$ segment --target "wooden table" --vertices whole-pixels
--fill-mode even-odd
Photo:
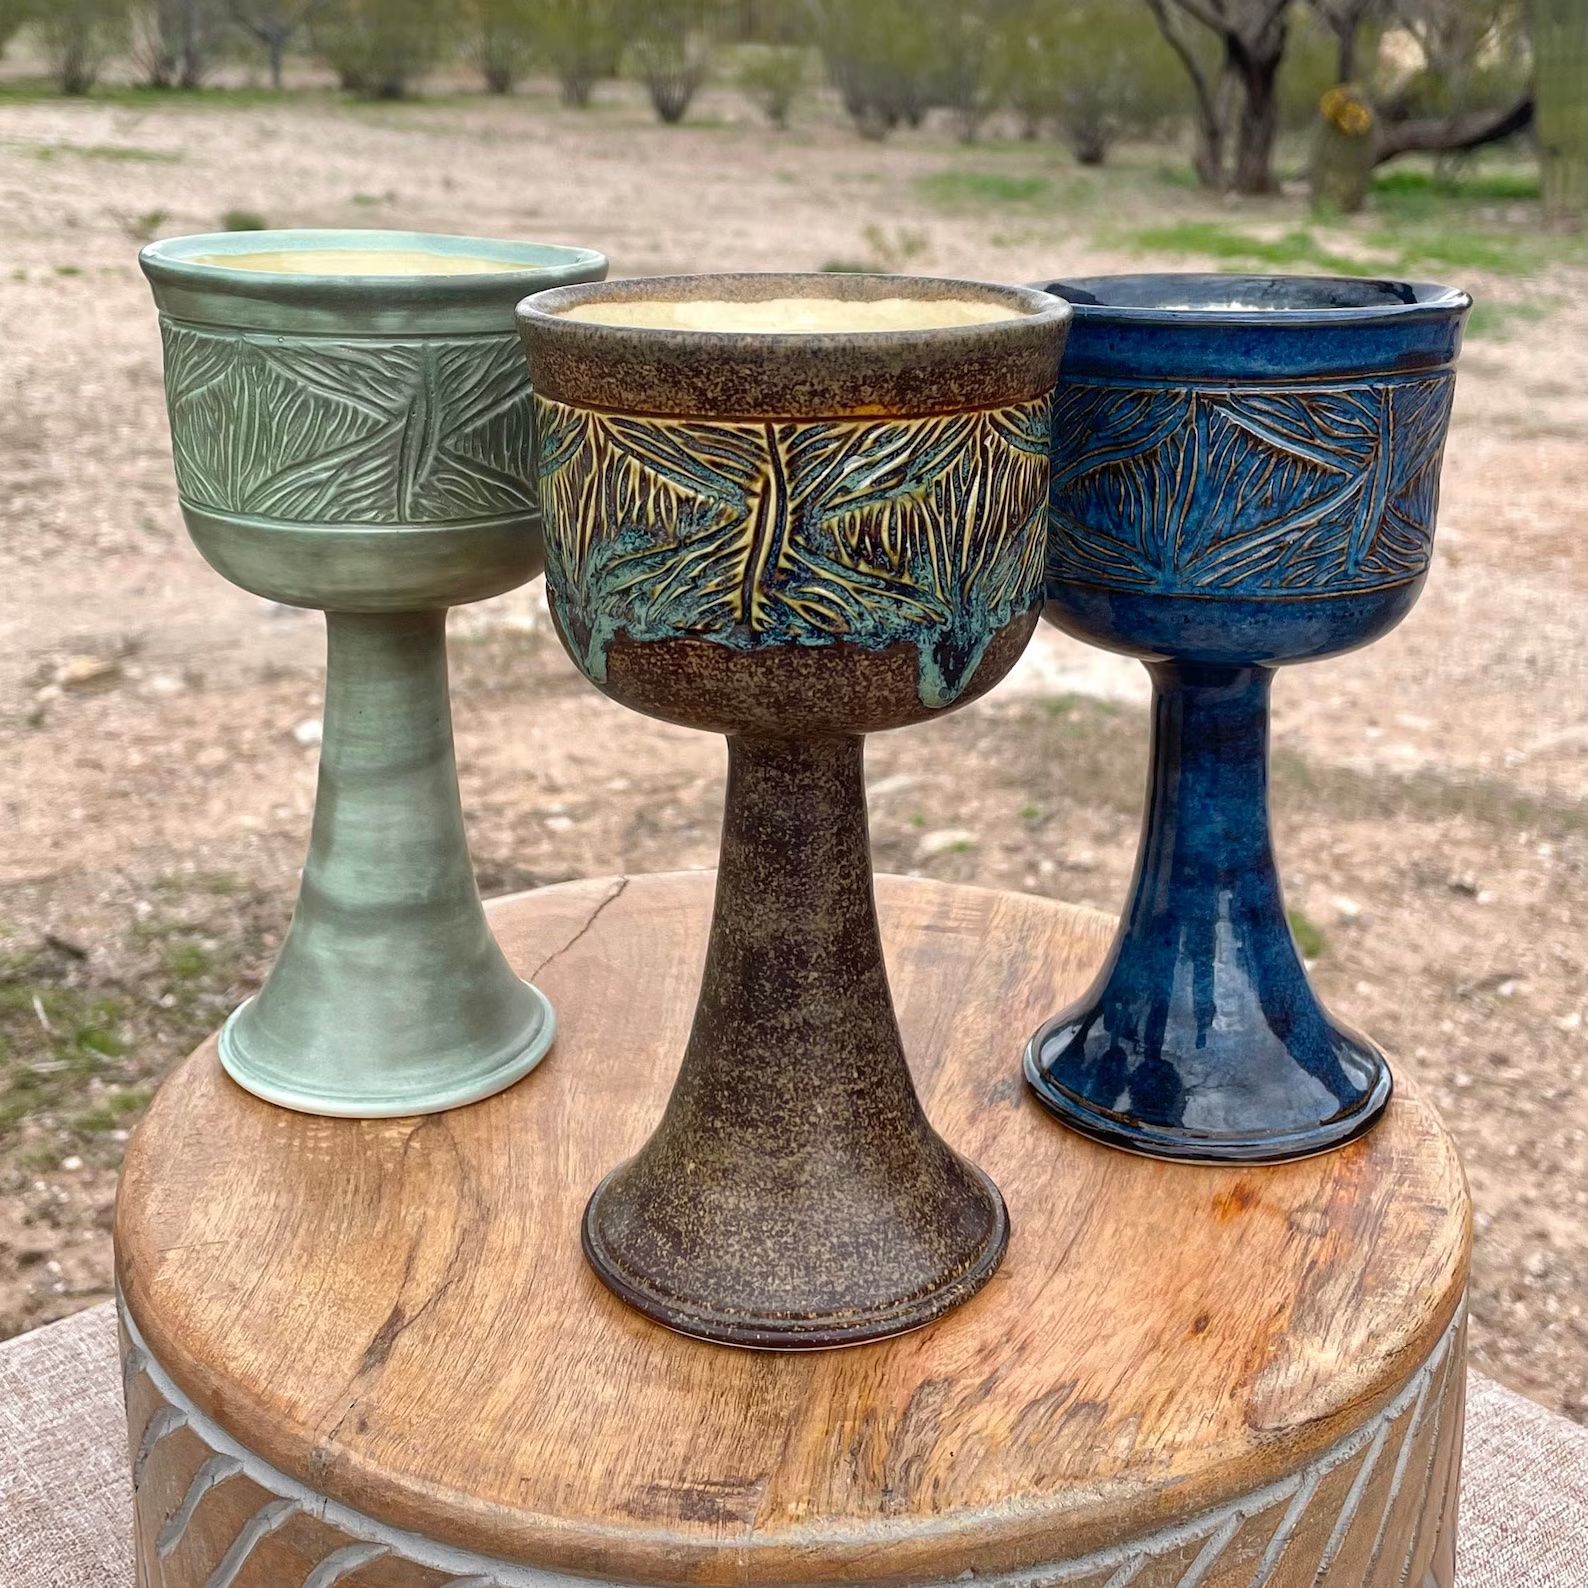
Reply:
[[[567,1576],[646,1585],[997,1582],[1087,1588],[1449,1588],[1464,1389],[1463,1323],[1470,1222],[1465,1184],[1451,1141],[1426,1105],[1403,1089],[1378,1131],[1338,1153],[1280,1168],[1213,1169],[1161,1164],[1107,1150],[1064,1130],[1027,1097],[1017,1062],[1026,1033],[1084,986],[1106,947],[1105,917],[1031,897],[882,877],[878,897],[900,1016],[924,1101],[941,1130],[1002,1184],[1014,1226],[1007,1263],[978,1298],[931,1328],[873,1347],[789,1356],[737,1352],[670,1335],[615,1301],[583,1265],[578,1218],[589,1189],[648,1132],[672,1079],[697,987],[710,899],[709,874],[573,883],[500,902],[492,918],[511,960],[551,995],[561,1022],[551,1057],[510,1092],[443,1116],[365,1123],[291,1115],[250,1097],[224,1078],[207,1043],[166,1082],[129,1149],[116,1221],[141,1584],[148,1588],[546,1588]]]

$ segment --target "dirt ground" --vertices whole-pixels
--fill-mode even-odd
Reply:
[[[731,95],[716,94],[685,128],[658,130],[629,95],[579,116],[537,91],[505,104],[454,95],[412,107],[356,108],[323,97],[169,106],[0,99],[0,824],[0,1337],[103,1299],[109,1284],[109,1217],[121,1144],[158,1078],[258,980],[286,923],[311,810],[323,640],[317,617],[267,606],[208,572],[185,538],[172,489],[155,318],[133,257],[141,237],[212,229],[235,207],[286,225],[398,225],[588,243],[606,250],[619,274],[710,268],[815,268],[838,260],[1017,280],[1133,264],[1130,227],[1212,217],[1285,231],[1300,212],[1296,198],[1224,209],[1164,177],[1165,151],[1130,151],[1119,166],[1081,173],[1056,150],[996,144],[968,151],[929,131],[875,146],[816,116],[782,137],[760,129]],[[1461,1142],[1479,1208],[1473,1310],[1477,1365],[1542,1403],[1588,1422],[1588,625],[1588,269],[1555,255],[1529,274],[1447,269],[1508,316],[1470,343],[1458,385],[1435,567],[1422,603],[1399,631],[1361,653],[1284,676],[1276,688],[1276,814],[1290,899],[1321,990],[1436,1100]],[[1140,807],[1146,681],[1138,668],[1044,633],[1013,679],[977,708],[871,744],[869,777],[880,867],[1024,889],[1116,909],[1129,871]],[[453,617],[458,754],[478,871],[487,893],[588,874],[712,863],[724,756],[721,744],[628,714],[581,684],[550,634],[534,587]]]

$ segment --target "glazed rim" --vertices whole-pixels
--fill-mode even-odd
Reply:
[[[966,279],[838,272],[745,272],[633,278],[552,288],[525,299],[518,307],[520,319],[531,324],[549,318],[626,337],[641,336],[676,343],[706,338],[718,344],[745,339],[792,348],[816,341],[864,347],[880,337],[904,340],[937,340],[957,334],[977,338],[993,328],[1038,318],[1067,319],[1068,306],[1045,289]],[[755,331],[615,325],[597,320],[564,321],[568,311],[593,303],[661,303],[699,301],[766,302],[794,298],[861,302],[885,300],[980,302],[1009,310],[1009,319],[922,327],[816,331]]]
[[[605,256],[594,250],[576,246],[379,229],[309,229],[305,228],[195,234],[149,243],[138,254],[145,273],[156,283],[242,297],[266,295],[278,301],[378,295],[396,299],[420,290],[428,300],[443,295],[461,300],[502,297],[504,278],[522,278],[526,285],[541,274],[605,268]],[[214,255],[309,251],[420,252],[501,261],[501,270],[463,273],[361,275],[349,273],[276,272],[236,268],[205,262]]]
[[[559,286],[526,297],[516,312],[537,393],[558,401],[620,413],[711,418],[902,417],[1008,405],[1051,393],[1073,309],[1062,299],[1037,288],[963,279],[880,274],[751,272],[665,276]],[[852,302],[905,299],[988,303],[1011,311],[1008,317],[978,323],[874,330],[752,331],[644,327],[565,317],[570,309],[597,303],[766,300],[819,297]]]
[[[1222,323],[1339,326],[1347,323],[1444,317],[1469,311],[1473,300],[1463,291],[1436,283],[1337,276],[1230,274],[1197,271],[1051,278],[1032,284],[1071,303],[1079,318],[1170,325]],[[1218,301],[1233,298],[1252,300],[1235,305]]]

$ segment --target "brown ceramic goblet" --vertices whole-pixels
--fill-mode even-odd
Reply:
[[[1037,290],[915,278],[746,275],[645,280],[540,293],[518,309],[534,385],[550,603],[562,641],[584,673],[610,696],[651,716],[728,736],[729,774],[715,908],[700,998],[677,1084],[655,1134],[595,1190],[584,1219],[584,1250],[605,1284],[654,1319],[690,1335],[742,1346],[792,1350],[876,1340],[926,1323],[973,1294],[997,1268],[1007,1242],[1007,1215],[995,1186],[935,1134],[914,1092],[887,983],[873,896],[862,760],[864,734],[927,720],[986,692],[1014,663],[1038,620],[1043,566],[1051,399],[1070,310]]]

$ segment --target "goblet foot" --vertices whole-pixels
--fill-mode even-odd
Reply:
[[[1225,1009],[1248,1039],[1209,1044],[1192,1022],[1168,1024],[1161,1033],[1144,1038],[1134,1029],[1132,1000],[1110,988],[1056,1016],[1032,1037],[1025,1055],[1025,1077],[1043,1105],[1067,1125],[1107,1145],[1153,1157],[1203,1163],[1288,1161],[1331,1150],[1360,1136],[1376,1123],[1390,1099],[1393,1079],[1377,1046],[1317,1010],[1314,1052],[1300,1055],[1292,1045],[1277,1048],[1249,1039],[1255,1023]],[[1352,1096],[1344,1104],[1316,1078],[1318,1071],[1349,1079]]]
[[[751,1349],[790,1351],[833,1348],[887,1339],[929,1324],[975,1294],[997,1269],[1008,1245],[1008,1216],[997,1188],[983,1172],[945,1149],[921,1183],[890,1199],[860,1177],[816,1187],[760,1185],[741,1203],[730,1188],[683,1210],[688,1225],[679,1229],[649,1203],[644,1170],[631,1162],[606,1177],[588,1203],[581,1231],[584,1253],[602,1280],[617,1296],[663,1326],[694,1338]],[[936,1209],[928,1228],[919,1219],[921,1209]],[[790,1286],[806,1293],[791,1301]]]
[[[252,998],[235,1010],[218,1033],[217,1048],[221,1065],[240,1086],[264,1100],[299,1112],[354,1118],[400,1117],[441,1111],[478,1101],[509,1087],[535,1067],[548,1050],[555,1033],[555,1013],[545,995],[532,985],[512,977],[490,989],[499,1037],[401,1055],[380,1038],[380,1027],[389,1023],[389,1011],[376,1011],[374,1029],[338,1014],[338,1030],[315,1033],[301,1046],[286,1046],[260,1025],[251,1023],[258,1001]]]
[[[1388,1064],[1373,1043],[1329,1015],[1315,996],[1290,930],[1272,849],[1267,800],[1268,693],[1273,671],[1265,667],[1166,662],[1149,665],[1154,684],[1152,767],[1133,892],[1109,958],[1089,995],[1042,1027],[1028,1045],[1024,1073],[1037,1096],[1056,1116],[1096,1139],[1147,1155],[1204,1162],[1277,1162],[1325,1151],[1362,1134],[1380,1117],[1393,1089]]]
[[[721,1343],[767,1349],[813,1349],[883,1339],[930,1322],[973,1294],[995,1271],[1007,1245],[1008,1221],[1002,1198],[985,1175],[954,1153],[930,1126],[913,1090],[889,993],[873,899],[859,736],[733,737],[714,918],[701,994],[680,1074],[661,1124],[640,1152],[598,1186],[585,1214],[583,1247],[596,1272],[615,1293],[670,1329]]]
[[[221,1062],[238,1084],[268,1101],[308,1113],[357,1117],[399,1116],[438,1111],[478,1100],[512,1083],[533,1067],[549,1048],[556,1024],[546,997],[514,974],[492,935],[474,881],[458,792],[447,688],[444,611],[403,614],[329,613],[325,719],[313,830],[297,904],[283,947],[261,990],[228,1019],[219,1043]]]

